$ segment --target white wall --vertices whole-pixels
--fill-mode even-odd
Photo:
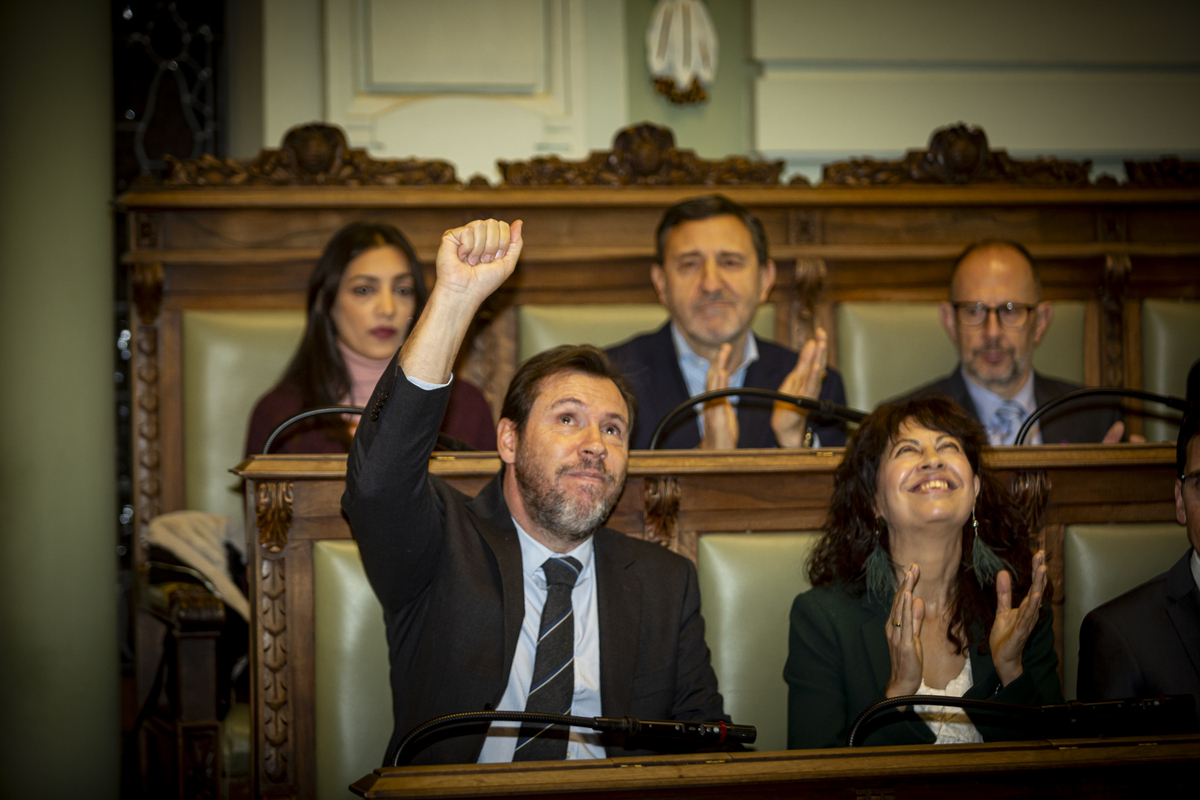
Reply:
[[[790,169],[819,178],[819,164],[854,156],[897,157],[908,149],[924,147],[932,129],[960,121],[984,127],[991,144],[1018,156],[1051,155],[1094,159],[1097,169],[1120,174],[1122,158],[1200,154],[1200,4],[1183,0],[1145,0],[1136,4],[1106,0],[1014,0],[1001,4],[965,3],[948,0],[840,0],[753,0],[751,57],[762,67],[754,86],[754,147],[768,156],[788,159]]]

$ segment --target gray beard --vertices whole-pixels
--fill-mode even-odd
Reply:
[[[968,376],[977,384],[998,394],[1002,394],[999,390],[1008,387],[1012,387],[1015,383],[1019,382],[1026,373],[1031,361],[1032,353],[1022,362],[1013,355],[1012,362],[1012,368],[1007,375],[996,377],[986,377],[978,373],[973,366],[973,360],[964,360],[963,367]]]
[[[610,479],[607,493],[593,498],[572,498],[553,480],[546,478],[541,471],[535,468],[522,448],[518,447],[514,467],[517,486],[527,514],[543,530],[568,543],[578,543],[585,540],[607,519],[620,496],[623,480],[618,483],[603,465],[589,464],[592,468],[604,468]],[[570,470],[583,464],[559,466],[555,478]]]

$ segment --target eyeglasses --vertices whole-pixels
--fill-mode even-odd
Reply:
[[[1025,325],[1029,318],[1029,313],[1038,306],[1019,303],[1010,302],[996,306],[989,306],[981,302],[952,302],[959,324],[972,327],[986,324],[988,318],[991,313],[996,312],[999,323],[1003,326],[1010,328],[1019,328]]]

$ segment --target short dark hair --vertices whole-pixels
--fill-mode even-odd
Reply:
[[[576,372],[607,379],[613,382],[624,400],[628,411],[627,428],[631,433],[637,411],[636,397],[627,381],[604,352],[593,345],[560,345],[532,356],[520,365],[509,386],[499,416],[514,421],[518,432],[522,432],[544,381],[557,374]]]
[[[749,232],[761,269],[769,259],[767,236],[759,218],[739,204],[720,194],[713,194],[689,199],[677,203],[665,210],[656,230],[656,264],[664,265],[666,243],[672,229],[685,222],[703,220],[719,216],[733,216],[740,220]]]
[[[950,285],[952,286],[958,271],[964,261],[976,251],[999,247],[1006,247],[1017,251],[1027,262],[1031,269],[1037,295],[1040,301],[1042,294],[1042,289],[1037,265],[1027,248],[1022,244],[1016,241],[1000,239],[984,239],[970,244],[959,254],[954,263],[951,274]]]
[[[890,555],[890,543],[876,516],[876,497],[883,456],[905,421],[954,436],[962,443],[963,452],[982,485],[975,504],[980,536],[1010,567],[1015,596],[1028,589],[1032,580],[1031,563],[1034,532],[1007,488],[981,462],[981,452],[987,441],[983,427],[951,399],[942,395],[932,395],[897,404],[881,406],[865,418],[849,440],[843,460],[835,472],[833,495],[822,535],[809,559],[808,570],[811,586],[840,583],[855,591],[866,591],[866,560],[878,544]],[[970,568],[975,531],[969,518],[962,527],[962,559],[953,588],[949,639],[962,654],[967,644],[956,632],[969,632],[976,624],[989,631],[995,615],[995,589],[982,585]]]
[[[1188,448],[1193,438],[1200,434],[1200,402],[1193,402],[1185,413],[1181,422],[1176,448],[1177,458],[1177,475],[1182,478],[1187,467]]]

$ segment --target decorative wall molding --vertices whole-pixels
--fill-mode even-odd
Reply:
[[[647,122],[625,128],[617,133],[611,151],[594,151],[583,161],[566,161],[556,156],[539,157],[526,161],[497,161],[504,183],[511,186],[541,186],[564,185],[574,186],[683,185],[777,185],[784,166],[782,161],[769,162],[737,157],[711,161],[697,157],[693,151],[676,147],[673,131]]]
[[[132,264],[131,293],[133,297],[137,320],[133,370],[135,379],[134,400],[137,410],[134,434],[135,479],[137,490],[135,497],[137,532],[139,539],[151,520],[162,512],[162,480],[160,454],[159,386],[159,345],[160,311],[163,288],[163,265],[157,262]],[[139,231],[138,238],[158,239],[156,226],[148,225],[146,231]]]
[[[902,159],[895,161],[860,159],[826,165],[823,169],[823,185],[859,186],[913,184],[953,184],[998,183],[1068,187],[1087,186],[1091,161],[1069,161],[1052,158],[1021,160],[1011,158],[1005,150],[991,150],[983,128],[958,124],[934,130],[927,150],[912,150]]]
[[[316,123],[294,127],[286,133],[279,149],[263,149],[258,157],[250,159],[219,158],[206,154],[197,159],[182,160],[167,156],[171,174],[161,182],[170,186],[198,186],[381,185],[406,186],[456,184],[457,180],[453,166],[445,161],[412,159],[400,160],[375,160],[363,149],[349,149],[344,131],[335,126]]]

